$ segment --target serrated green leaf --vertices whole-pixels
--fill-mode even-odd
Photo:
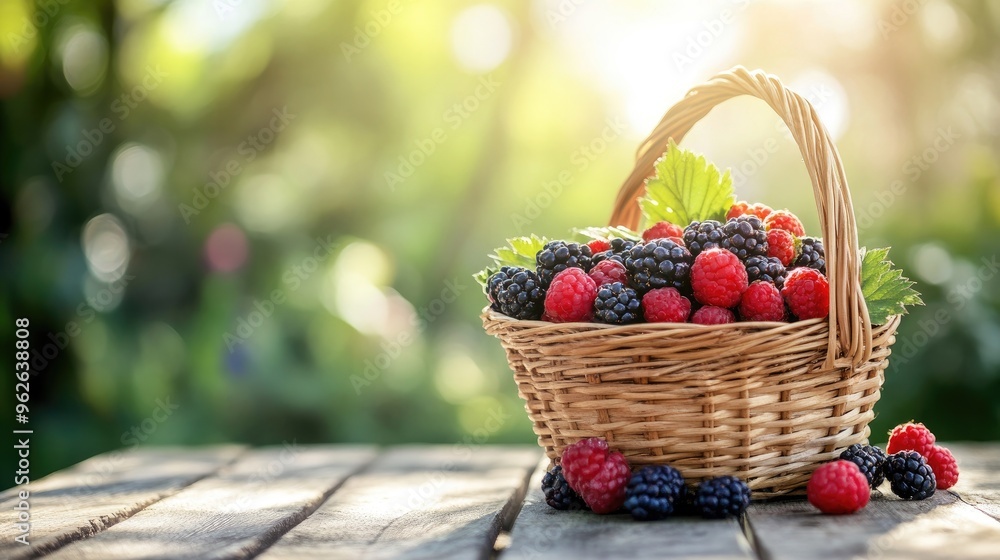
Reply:
[[[533,270],[536,265],[535,257],[548,241],[546,238],[532,234],[531,236],[507,239],[508,246],[495,249],[489,257],[494,261],[494,265],[488,266],[481,271],[473,275],[474,279],[485,289],[489,277],[503,266],[515,266]]]
[[[730,172],[723,173],[703,156],[680,148],[671,140],[668,148],[664,155],[657,160],[654,166],[656,175],[646,181],[646,194],[638,201],[647,225],[660,221],[667,221],[683,227],[696,220],[701,221],[710,219],[722,221],[735,200]]]
[[[919,294],[913,287],[915,283],[902,275],[902,270],[895,268],[888,258],[889,248],[866,249],[862,247],[860,251],[861,263],[861,286],[872,324],[879,325],[884,324],[891,316],[906,314],[906,305],[924,305]]]
[[[609,240],[613,238],[619,238],[633,241],[637,241],[641,240],[641,234],[623,226],[609,226],[607,227],[591,227],[574,229],[573,232],[579,240],[586,242],[593,240]]]

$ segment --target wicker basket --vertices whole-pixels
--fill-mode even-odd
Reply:
[[[749,95],[763,99],[790,127],[810,174],[825,243],[831,303],[829,317],[788,323],[746,322],[714,326],[663,323],[616,326],[591,323],[555,323],[515,320],[487,309],[482,316],[486,331],[501,341],[539,442],[551,460],[559,457],[565,446],[586,437],[601,436],[635,465],[669,464],[681,470],[690,483],[727,473],[747,480],[757,499],[802,491],[812,471],[848,445],[866,441],[899,317],[873,328],[860,289],[856,223],[839,153],[808,100],[789,90],[774,76],[737,67],[689,91],[666,115],[639,148],[636,167],[620,189],[610,224],[637,228],[640,215],[636,199],[643,194],[645,181],[670,138],[678,141],[716,105],[734,96]]]

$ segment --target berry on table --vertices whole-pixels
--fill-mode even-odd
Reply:
[[[663,465],[646,466],[632,475],[627,487],[624,507],[636,520],[653,520],[662,519],[675,513],[683,502],[686,490],[684,478],[678,470],[672,467]]]
[[[925,456],[929,455],[936,442],[936,437],[924,424],[909,422],[895,427],[890,433],[886,451],[891,454],[906,450],[913,450]]]
[[[800,220],[792,213],[787,210],[782,210],[772,211],[764,220],[764,224],[767,230],[776,229],[782,229],[787,231],[796,237],[802,237],[806,234],[804,228]]]
[[[697,256],[691,269],[691,284],[695,299],[703,304],[729,308],[736,306],[740,301],[741,296],[748,286],[747,272],[742,262],[734,253],[720,248],[714,248],[703,251]]]
[[[634,290],[624,285],[620,281],[599,286],[594,304],[594,318],[600,322],[612,324],[628,324],[640,321],[643,316],[641,300]]]
[[[545,296],[544,303],[544,311],[552,322],[586,322],[592,319],[594,301],[597,294],[597,287],[594,281],[581,268],[568,268],[556,274]]]
[[[824,513],[829,514],[849,514],[858,511],[868,503],[870,498],[870,488],[868,480],[855,463],[847,460],[837,460],[821,466],[813,473],[807,485],[807,498],[810,503]]]
[[[791,266],[793,268],[806,267],[815,269],[826,275],[825,251],[823,245],[822,240],[811,237],[802,237],[798,254]]]
[[[647,242],[657,239],[683,236],[684,230],[679,226],[666,221],[660,221],[644,231],[642,234],[642,239]]]
[[[865,476],[868,481],[870,488],[874,489],[881,485],[884,481],[884,474],[883,469],[886,458],[885,453],[879,448],[875,446],[858,444],[853,444],[840,454],[840,459],[853,462]]]
[[[783,266],[788,267],[796,257],[795,239],[793,235],[787,231],[782,229],[772,229],[767,232],[768,256],[777,258]]]
[[[706,480],[699,484],[695,493],[694,504],[695,508],[702,517],[711,519],[741,516],[750,504],[751,492],[745,482],[733,476],[726,475]]]
[[[762,280],[770,283],[780,290],[783,287],[785,278],[787,274],[786,269],[776,257],[768,257],[752,256],[745,261],[745,266],[747,270],[748,282],[752,283],[758,280]]]
[[[731,310],[716,306],[702,306],[693,313],[691,317],[691,322],[696,324],[709,325],[715,325],[733,323],[735,322],[735,316]]]
[[[766,257],[768,253],[767,234],[761,219],[753,215],[745,215],[727,221],[722,227],[723,236],[720,246],[734,253],[743,261],[753,256]]]
[[[905,500],[922,500],[934,494],[936,487],[936,479],[935,474],[923,456],[916,451],[908,450],[889,455],[884,465],[885,478],[890,482],[892,492]]]
[[[817,270],[810,268],[797,268],[789,272],[785,280],[781,293],[793,314],[799,319],[825,318],[829,313],[829,285],[827,279]]]
[[[690,289],[690,274],[693,258],[688,249],[667,239],[659,239],[643,244],[635,245],[625,255],[625,266],[630,276],[630,286],[642,295],[649,290],[666,287],[674,287],[684,293]]]
[[[642,304],[645,320],[650,323],[657,322],[674,322],[683,323],[687,321],[690,314],[692,305],[690,300],[682,295],[677,289],[672,288],[660,288],[649,291],[642,297]]]
[[[590,248],[592,256],[596,256],[598,253],[606,251],[610,249],[611,245],[608,240],[600,239],[596,239],[587,243],[587,246]]]
[[[606,441],[600,438],[587,438],[569,446],[564,450],[561,460],[564,476],[571,488],[577,492],[594,512],[600,514],[611,513],[621,508],[625,500],[627,485],[632,475],[628,462],[620,452],[612,452]]]
[[[489,278],[488,287],[490,298],[493,302],[493,308],[510,317],[521,320],[538,320],[542,314],[546,292],[541,286],[535,273],[523,268],[506,266]]]
[[[785,307],[783,298],[774,284],[759,280],[749,285],[742,297],[739,307],[740,317],[746,321],[785,321]]]
[[[627,272],[623,264],[619,260],[601,260],[593,266],[589,273],[590,277],[594,280],[597,286],[617,282],[627,283],[628,279]]]
[[[959,471],[956,459],[950,451],[946,448],[941,446],[935,445],[926,456],[926,461],[934,473],[937,485],[937,489],[945,490],[955,485],[958,481],[959,475]]]
[[[548,287],[558,273],[569,268],[580,268],[585,272],[589,271],[591,264],[591,251],[589,246],[561,241],[550,241],[536,255],[537,274],[544,288]]]
[[[704,250],[718,247],[722,244],[723,237],[722,224],[714,220],[706,220],[701,222],[695,220],[685,228],[683,236],[684,243],[687,248],[694,257]]]
[[[551,507],[558,510],[583,509],[586,507],[582,499],[568,484],[564,478],[561,464],[554,467],[543,476],[541,484],[546,503]]]

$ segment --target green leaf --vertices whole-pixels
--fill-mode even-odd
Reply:
[[[536,265],[536,255],[549,240],[533,234],[528,237],[515,237],[507,240],[508,246],[497,248],[489,257],[494,261],[494,265],[488,266],[481,271],[473,275],[474,279],[485,289],[489,277],[503,266],[515,266],[534,270]]]
[[[860,252],[861,262],[861,286],[872,324],[877,325],[885,324],[891,316],[906,314],[906,305],[924,305],[919,294],[913,287],[914,282],[903,276],[901,269],[895,268],[888,258],[889,247],[869,250],[862,248]]]
[[[730,172],[723,173],[703,156],[680,148],[671,139],[667,152],[655,162],[656,175],[646,181],[646,194],[638,201],[647,225],[660,221],[666,221],[684,227],[694,221],[712,220],[725,221],[725,216],[735,200]]]
[[[585,242],[593,240],[609,240],[613,238],[619,238],[633,241],[637,241],[641,240],[641,234],[623,226],[610,226],[608,227],[591,227],[575,229],[573,231],[577,238]]]

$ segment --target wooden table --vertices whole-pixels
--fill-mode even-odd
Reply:
[[[254,449],[232,446],[205,448],[144,448],[98,456],[30,484],[31,546],[14,543],[17,532],[10,515],[19,501],[16,488],[0,493],[4,522],[1,528],[0,557],[14,559],[42,556],[53,559],[224,558],[298,559],[303,558],[499,558],[505,560],[537,558],[710,558],[714,559],[965,558],[1000,559],[1000,445],[950,445],[962,468],[960,485],[920,502],[904,502],[891,495],[877,495],[863,512],[848,516],[822,516],[803,500],[753,504],[744,519],[709,521],[687,517],[640,524],[623,515],[600,516],[587,512],[558,512],[545,505],[539,486],[545,463],[538,448],[521,446],[405,446],[383,449],[361,446],[295,446]]]

